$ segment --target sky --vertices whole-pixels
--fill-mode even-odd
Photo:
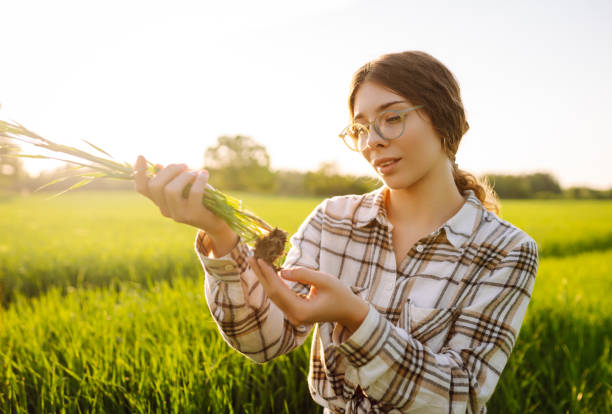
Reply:
[[[0,44],[3,54],[0,64],[0,120],[13,120],[50,139],[87,149],[80,139],[89,140],[121,160],[133,162],[140,153],[156,163],[186,163],[192,168],[203,168],[203,153],[222,135],[248,135],[268,149],[273,169],[315,170],[323,162],[335,161],[342,173],[374,176],[374,171],[358,153],[349,152],[337,135],[349,121],[347,100],[351,76],[362,64],[385,53],[413,50],[424,50],[445,64],[458,79],[470,129],[463,137],[456,158],[460,168],[479,175],[488,173],[515,174],[542,172],[553,174],[563,186],[584,185],[603,189],[612,188],[612,102],[612,1],[391,1],[387,0],[231,1],[54,1],[4,0],[0,4]],[[42,160],[26,160],[26,167],[32,174],[58,165]]]

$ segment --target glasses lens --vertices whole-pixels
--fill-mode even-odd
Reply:
[[[396,112],[392,111],[388,111],[380,114],[377,118],[375,124],[384,139],[393,139],[397,138],[402,134],[404,126],[403,117],[402,115]]]
[[[366,127],[359,124],[355,123],[350,125],[344,130],[342,135],[343,139],[349,148],[356,151],[361,151],[362,145],[367,139],[368,131]]]

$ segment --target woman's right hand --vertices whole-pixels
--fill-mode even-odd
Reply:
[[[152,200],[160,210],[162,215],[172,219],[177,222],[187,224],[207,232],[214,244],[215,240],[224,241],[228,238],[235,239],[235,234],[230,228],[227,223],[215,215],[203,205],[202,200],[208,181],[209,173],[205,170],[199,171],[190,171],[185,164],[172,164],[165,167],[157,165],[158,172],[153,177],[148,177],[146,171],[147,162],[143,156],[139,156],[134,166],[136,191]],[[183,190],[188,184],[192,184],[187,198],[183,198]]]

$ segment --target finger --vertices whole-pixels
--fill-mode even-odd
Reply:
[[[273,278],[271,278],[269,273],[264,270],[265,269],[261,262],[255,257],[251,256],[246,260],[251,267],[258,278],[264,289],[269,297],[276,303],[277,298],[278,285],[275,285]]]
[[[263,288],[266,296],[276,304],[275,294],[272,290],[268,282],[266,277],[263,273],[255,257],[252,256],[247,258],[247,262],[255,274],[259,282]]]
[[[138,155],[134,168],[135,173],[134,175],[135,185],[136,191],[146,196],[146,197],[150,197],[148,186],[148,178],[146,174],[146,159],[142,155]]]
[[[203,170],[198,172],[192,186],[188,196],[188,201],[189,205],[193,210],[201,206],[202,206],[202,201],[203,195],[207,185],[208,181],[209,174],[207,170]]]
[[[178,175],[167,184],[164,189],[164,192],[167,205],[172,217],[180,220],[184,214],[187,206],[187,198],[183,197],[184,190],[187,185],[194,181],[196,177],[196,173],[192,171],[186,171]]]
[[[289,315],[296,315],[296,309],[303,300],[302,298],[298,297],[295,293],[283,280],[279,278],[275,270],[267,263],[262,259],[256,259],[257,264],[266,283],[267,283],[271,299],[273,295],[275,303]]]
[[[305,284],[316,285],[320,285],[326,282],[326,278],[324,274],[318,271],[304,267],[296,267],[294,268],[286,269],[282,269],[280,272],[281,277],[288,280],[297,281]]]
[[[154,177],[150,179],[150,185],[159,185],[164,186],[178,175],[184,171],[188,168],[186,164],[171,164],[166,167],[160,170]]]
[[[295,326],[301,325],[313,321],[312,316],[312,309],[308,305],[308,300],[297,294],[278,276],[271,266],[261,259],[256,259],[251,257],[252,268],[256,268],[260,275],[258,275],[266,293],[271,300],[282,310],[288,320]],[[315,288],[313,286],[312,292]]]
[[[149,181],[148,185],[152,200],[156,203],[165,216],[169,216],[169,212],[165,196],[164,189],[167,184],[179,174],[188,168],[185,164],[171,164],[163,169],[151,179]]]
[[[265,291],[268,293],[269,288],[269,284],[257,262],[256,258],[252,256],[251,256],[247,258],[247,262],[263,286]]]

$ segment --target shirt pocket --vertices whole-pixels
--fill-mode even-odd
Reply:
[[[456,318],[455,308],[432,308],[416,306],[409,298],[403,306],[399,321],[399,327],[407,331],[412,337],[431,349],[435,353],[440,351],[447,339],[452,326]]]

